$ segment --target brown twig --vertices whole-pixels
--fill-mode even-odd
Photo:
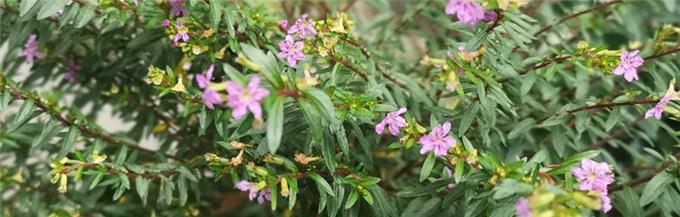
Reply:
[[[349,2],[339,11],[344,12],[345,12],[351,8],[357,1],[358,0],[349,0]]]
[[[581,107],[561,112],[558,112],[545,117],[538,120],[537,123],[539,124],[552,117],[558,114],[566,112],[566,113],[570,114],[582,111],[598,109],[607,108],[611,108],[619,106],[633,105],[646,104],[654,104],[658,102],[658,100],[654,100],[649,99],[645,100],[642,100],[625,102],[613,103],[602,103],[594,105],[586,106]]]
[[[333,52],[330,52],[328,56],[336,62],[342,63],[341,64],[357,74],[365,80],[369,79],[368,78],[367,73],[358,68],[352,64],[352,63],[345,59],[341,57],[336,56]]]
[[[600,9],[608,7],[615,4],[621,3],[624,1],[620,0],[614,0],[609,2],[608,2],[597,5],[589,9],[582,11],[566,16],[562,18],[557,22],[553,24],[548,25],[544,27],[535,33],[534,32],[534,36],[537,36],[551,29],[555,26],[585,14],[593,12]]]
[[[673,161],[666,161],[663,165],[655,170],[654,173],[648,175],[643,177],[638,178],[626,184],[613,185],[608,188],[608,191],[611,192],[621,190],[625,186],[633,187],[646,182],[650,180],[655,176],[663,172],[667,169],[673,165]],[[674,155],[676,158],[680,158],[680,152],[679,152]]]
[[[64,117],[61,113],[56,111],[40,99],[32,97],[26,94],[18,88],[12,85],[5,84],[5,88],[9,89],[15,99],[28,100],[32,102],[41,110],[48,114],[61,123],[66,126],[72,126],[77,128],[83,135],[91,138],[100,139],[112,145],[119,146],[126,146],[135,150],[149,154],[154,155],[158,153],[157,151],[146,149],[136,145],[137,144],[130,144],[123,141],[115,138],[110,135],[103,133],[98,130],[92,129],[85,124],[81,124],[77,123],[71,118]],[[168,158],[176,160],[181,160],[174,156],[164,153],[163,155]]]

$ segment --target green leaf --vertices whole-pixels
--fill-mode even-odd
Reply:
[[[318,109],[329,122],[336,122],[337,120],[335,114],[336,114],[334,105],[327,94],[320,90],[315,88],[310,88],[303,91],[306,97],[309,97],[315,104]]]
[[[609,131],[610,130],[615,126],[618,121],[621,114],[621,110],[620,107],[615,107],[617,108],[612,109],[605,123],[605,131]]]
[[[10,92],[9,90],[4,90],[2,93],[1,97],[0,95],[0,112],[3,112],[8,106],[12,98],[11,97]]]
[[[436,161],[436,159],[432,151],[427,156],[420,171],[420,175],[419,180],[421,182],[428,178],[429,177],[432,170]]]
[[[57,159],[61,159],[73,150],[74,145],[79,135],[79,132],[76,126],[71,126],[65,138],[63,138],[61,145],[60,150],[57,156]]]
[[[58,121],[50,119],[46,125],[42,130],[41,134],[32,142],[31,147],[33,149],[35,149],[44,144],[49,142],[60,130],[59,126]]]
[[[328,194],[334,197],[335,195],[335,194],[332,189],[328,182],[322,177],[317,174],[313,172],[311,172],[310,174],[309,172],[309,177],[316,182],[317,186],[322,190]]]
[[[14,117],[13,122],[13,128],[8,129],[7,132],[11,132],[15,129],[19,127],[29,120],[31,114],[35,109],[37,107],[35,107],[33,102],[29,100],[26,100],[22,105],[19,110],[18,114]]]
[[[50,0],[50,3],[44,4],[38,13],[37,17],[38,21],[54,15],[60,10],[63,10],[65,5],[66,5],[66,0]]]
[[[493,198],[494,200],[498,200],[506,198],[516,194],[523,194],[531,192],[533,188],[531,185],[523,183],[513,179],[505,179],[498,185],[494,188],[495,194],[494,192]]]
[[[665,171],[658,174],[651,179],[646,185],[644,189],[640,198],[639,205],[641,206],[645,206],[650,203],[656,200],[667,188],[668,184],[672,183],[675,178],[675,176]]]
[[[366,188],[360,187],[362,188],[358,188],[358,190],[363,199],[370,205],[374,205],[374,199],[370,193]]]
[[[188,197],[188,193],[186,179],[182,176],[180,176],[177,181],[178,189],[179,193],[178,200],[179,198],[179,203],[182,207],[183,206],[186,204]]]
[[[21,1],[20,10],[20,16],[23,16],[27,14],[30,10],[38,1],[39,0],[23,0]]]
[[[218,29],[220,21],[222,16],[221,17],[223,7],[221,1],[210,1],[209,4],[210,14],[210,18],[211,24],[213,29]]]
[[[297,193],[299,192],[297,180],[295,177],[286,177],[289,186],[289,190],[288,203],[289,201],[288,207],[291,211],[293,209],[296,203],[297,197]]]
[[[574,155],[564,160],[560,165],[560,166],[554,168],[548,171],[548,174],[553,175],[563,174],[569,172],[571,168],[580,163],[581,160],[585,158],[592,158],[600,154],[600,151],[596,150],[591,150],[583,152]]]
[[[459,136],[463,136],[467,130],[468,130],[472,123],[480,107],[479,103],[474,103],[471,108],[466,111],[461,121],[459,130],[458,135]]]
[[[508,135],[508,139],[512,139],[518,137],[518,136],[523,134],[531,128],[535,123],[534,119],[530,118],[528,119],[526,119],[515,125]]]
[[[95,12],[96,6],[93,5],[88,3],[83,7],[81,7],[77,17],[76,19],[75,26],[77,28],[81,28],[87,24],[95,16]]]
[[[143,206],[146,206],[149,188],[150,182],[151,181],[141,176],[137,176],[135,179],[135,183],[137,192],[143,204]]]
[[[105,174],[104,172],[99,172],[97,175],[90,184],[89,186],[89,190],[91,190],[95,188],[103,178]]]
[[[282,135],[283,129],[284,104],[285,96],[277,96],[271,108],[269,108],[266,129],[267,144],[269,149],[269,153],[275,154],[281,142]]]
[[[355,187],[350,193],[347,199],[345,204],[344,209],[348,209],[352,207],[356,202],[358,199],[359,194],[357,189]]]

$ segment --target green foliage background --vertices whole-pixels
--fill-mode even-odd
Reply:
[[[455,18],[444,14],[445,0],[403,1],[371,0],[359,1],[187,0],[188,20],[194,47],[172,47],[171,35],[160,24],[171,15],[166,0],[140,0],[140,5],[112,0],[76,0],[68,6],[66,0],[2,0],[0,7],[0,42],[9,48],[0,67],[0,216],[410,216],[514,216],[516,199],[548,185],[572,193],[575,182],[567,173],[585,157],[612,164],[617,181],[609,188],[614,207],[609,216],[680,216],[680,181],[677,161],[680,130],[676,117],[666,114],[662,120],[641,118],[680,74],[676,53],[680,48],[677,28],[680,11],[677,0],[632,1],[533,1],[518,8],[498,9],[496,0],[483,1],[499,14],[498,19],[471,27],[457,24]],[[263,103],[266,127],[258,128],[252,117],[234,121],[227,106],[206,110],[192,76],[203,72],[210,64],[216,64],[216,82],[241,79],[258,73],[272,94]],[[328,33],[339,41],[330,47],[307,45],[305,67],[292,68],[275,56],[284,37],[277,22],[286,18],[291,23],[305,12],[316,20],[338,21],[345,11],[354,28],[345,33]],[[458,141],[454,161],[419,154],[419,143],[375,134],[374,126],[385,113],[406,106],[414,135],[419,135],[416,123],[428,129],[446,121],[453,123],[451,135]],[[640,80],[630,83],[610,73],[618,58],[596,58],[584,56],[578,42],[582,41],[599,50],[641,49],[646,62],[639,72]],[[462,65],[449,59],[444,65],[464,68],[457,92],[446,91],[443,66],[428,64],[427,58],[442,59],[462,46],[468,51],[483,50],[483,55]],[[264,181],[273,192],[273,201],[263,204],[248,201],[245,193],[234,190],[234,182],[241,180]],[[25,58],[17,57],[30,33],[38,35],[39,48],[47,56],[30,65],[28,78],[16,80]],[[129,131],[112,133],[94,122],[103,106],[114,106],[114,115],[134,125]],[[50,174],[63,156],[76,161],[74,168],[56,171],[68,175],[67,193],[60,193]],[[70,58],[82,65],[75,84],[61,80]],[[565,204],[576,212],[564,215],[602,216],[607,215],[572,201]],[[145,81],[152,65],[164,71],[167,84],[151,85]],[[231,167],[227,161],[240,153],[229,142],[247,143],[243,164]],[[306,67],[320,84],[304,88],[294,78],[303,78]],[[320,158],[305,166],[294,160],[298,153]],[[143,138],[156,137],[161,145],[151,148],[138,145]],[[281,196],[282,179],[286,180],[291,195]],[[172,90],[179,81],[187,87],[185,92]],[[461,156],[472,157],[475,150],[479,158],[466,163]],[[211,28],[215,32],[209,37],[196,37]],[[70,105],[62,99],[67,95],[77,96]],[[318,54],[323,47],[333,50],[328,56]],[[444,167],[454,170],[454,178],[447,177]],[[59,85],[36,92],[57,80]],[[453,190],[445,186],[455,182]]]

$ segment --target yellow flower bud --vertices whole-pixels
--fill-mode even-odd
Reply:
[[[284,177],[282,178],[281,179],[281,195],[284,197],[288,197],[289,195],[289,187],[287,181],[288,180]]]

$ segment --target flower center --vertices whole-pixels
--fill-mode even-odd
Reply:
[[[597,178],[597,174],[593,173],[595,172],[590,172],[588,175],[588,180],[591,181],[595,181]]]
[[[250,101],[252,99],[252,95],[247,91],[243,92],[243,93],[241,97],[243,101]]]

